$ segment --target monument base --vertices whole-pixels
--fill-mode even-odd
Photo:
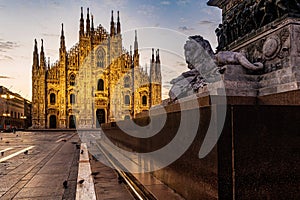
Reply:
[[[260,97],[268,95],[300,90],[300,68],[294,67],[288,67],[284,69],[280,69],[266,74],[254,75],[256,74],[249,74],[246,69],[239,65],[227,65],[224,74],[221,75],[221,81],[210,83],[202,88],[199,89],[197,95],[200,97],[211,95],[223,95],[225,87],[226,96],[239,96]]]

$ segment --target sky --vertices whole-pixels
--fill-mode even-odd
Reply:
[[[32,55],[33,51],[34,39],[38,39],[39,51],[42,38],[44,41],[45,56],[50,58],[52,64],[58,59],[58,52],[60,41],[61,23],[64,23],[64,27],[67,49],[69,49],[78,42],[80,7],[84,7],[84,18],[86,18],[86,8],[90,7],[90,12],[94,17],[94,23],[96,27],[100,24],[109,31],[109,27],[112,9],[115,14],[114,19],[116,19],[116,12],[120,10],[120,18],[122,31],[123,47],[128,50],[130,45],[133,45],[134,37],[134,30],[137,30],[140,56],[140,63],[142,67],[148,66],[149,71],[149,60],[151,56],[151,48],[159,48],[162,66],[163,86],[163,99],[167,98],[168,91],[171,86],[169,83],[172,78],[175,78],[183,72],[188,70],[183,55],[183,45],[190,35],[200,35],[209,40],[213,48],[217,47],[216,37],[214,32],[221,20],[221,10],[217,8],[206,6],[207,0],[156,0],[50,0],[0,0],[0,85],[4,86],[30,100],[32,91],[31,82]]]

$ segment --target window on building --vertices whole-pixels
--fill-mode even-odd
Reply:
[[[125,105],[130,105],[130,96],[129,95],[125,95]]]
[[[105,55],[104,51],[101,49],[99,49],[96,54],[96,61],[97,67],[103,68],[104,67]]]
[[[75,94],[71,94],[70,97],[70,102],[71,104],[75,104],[76,100],[75,99]]]
[[[147,105],[147,98],[144,94],[144,96],[142,96],[142,105],[145,106]]]
[[[104,91],[104,83],[103,79],[99,79],[98,81],[97,90],[100,91]]]
[[[56,97],[54,93],[51,93],[50,96],[50,104],[53,104],[51,105],[55,104],[56,100]]]
[[[130,79],[127,75],[124,79],[124,86],[125,88],[129,88],[130,86]]]
[[[69,79],[71,80],[69,82],[70,86],[75,86],[75,75],[73,74],[71,74]]]
[[[13,118],[13,111],[11,111],[10,116],[11,117]]]

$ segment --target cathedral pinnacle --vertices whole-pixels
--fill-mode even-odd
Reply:
[[[64,37],[64,34],[63,23],[61,24],[62,28],[61,33],[61,37]]]
[[[160,49],[157,49],[156,54],[156,63],[160,63],[159,50]]]
[[[60,46],[61,50],[65,51],[65,39],[64,35],[63,22],[62,24],[61,37]]]
[[[154,63],[155,62],[154,53],[154,48],[152,48],[152,58],[151,62]]]
[[[94,18],[92,14],[91,17],[91,30],[94,31],[94,23],[93,18]]]
[[[132,59],[132,45],[130,45],[130,56]]]
[[[135,35],[134,48],[134,52],[135,54],[138,53],[138,48],[137,35],[137,30],[135,30]]]
[[[110,31],[110,35],[111,37],[115,35],[115,25],[113,17],[113,9],[111,12],[111,16]]]
[[[43,52],[43,39],[41,39],[41,52]]]
[[[39,64],[38,53],[37,41],[35,38],[34,42],[35,44],[34,45],[33,60],[33,68],[38,68]]]
[[[82,36],[84,35],[84,26],[83,11],[83,7],[81,7],[81,13],[80,24],[80,28],[79,35]]]
[[[121,26],[120,22],[119,11],[117,11],[117,34],[120,34],[121,32]]]
[[[41,69],[45,69],[45,61],[44,50],[43,43],[43,39],[41,39],[41,45],[40,60],[40,65]]]
[[[86,31],[87,35],[90,35],[90,23],[89,12],[89,8],[87,8],[87,13],[86,26]]]
[[[35,38],[34,43],[35,41],[34,52],[37,53],[38,51],[37,44],[37,40]]]

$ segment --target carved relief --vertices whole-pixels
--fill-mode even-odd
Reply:
[[[297,47],[297,51],[300,55],[300,27],[296,27],[295,30],[295,37],[296,41],[294,42],[298,45],[296,45]]]
[[[266,60],[271,60],[275,58],[278,54],[281,48],[281,44],[280,40],[278,36],[274,35],[275,36],[268,37],[263,46],[263,53],[265,57]]]
[[[282,46],[280,51],[278,55],[279,58],[281,59],[286,58],[289,54],[290,44],[289,44],[287,39],[289,38],[290,34],[289,30],[286,28],[280,31],[282,32],[279,33],[279,37],[280,37]]]

